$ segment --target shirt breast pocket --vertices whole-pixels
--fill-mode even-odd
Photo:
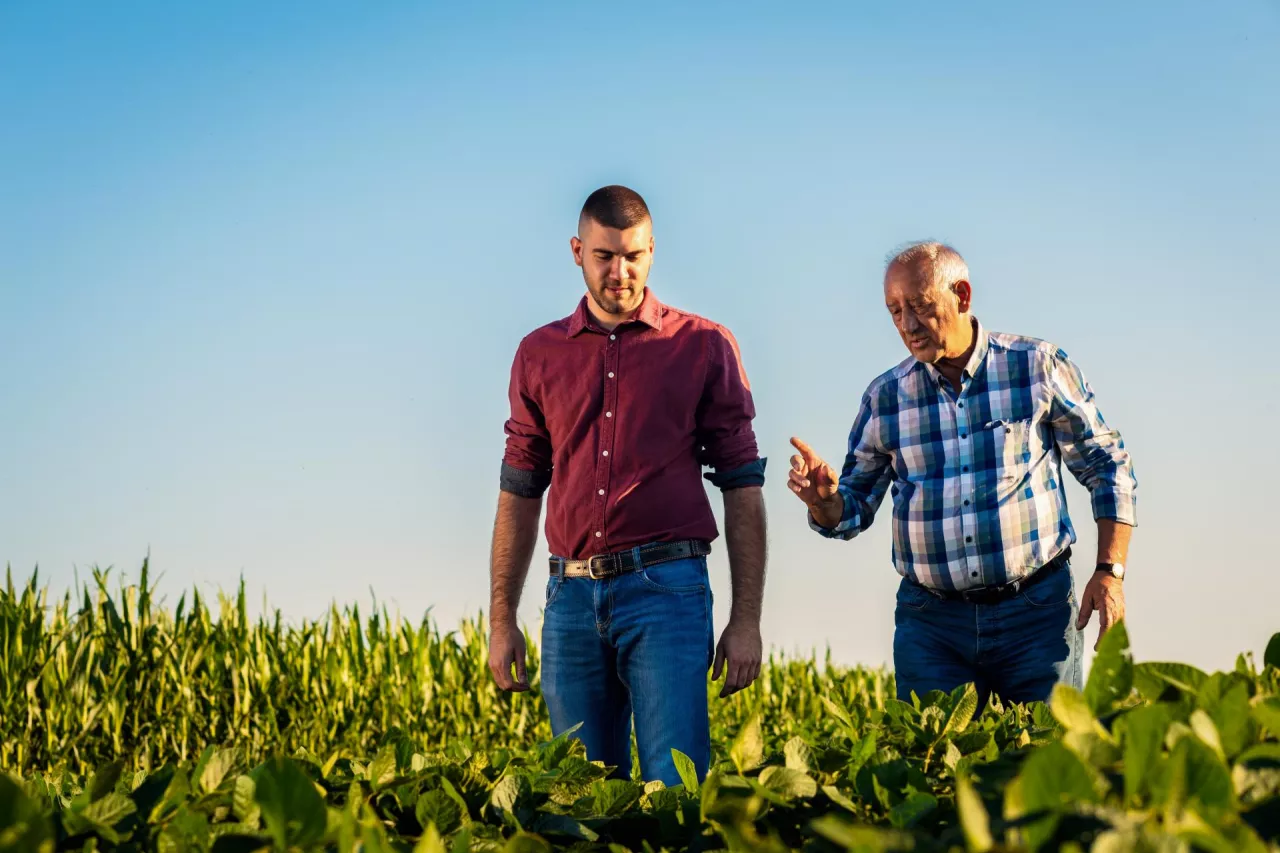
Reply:
[[[1032,441],[1034,430],[1034,419],[1029,417],[1022,419],[999,419],[991,422],[985,426],[992,431],[995,462],[997,466],[996,477],[1003,486],[1019,483],[1026,477],[1032,458]]]

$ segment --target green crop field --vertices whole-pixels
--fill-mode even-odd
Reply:
[[[1108,632],[1083,693],[1060,687],[1048,705],[988,707],[978,714],[972,688],[898,702],[890,672],[838,666],[827,660],[771,657],[756,685],[727,701],[713,700],[713,769],[701,785],[690,771],[677,787],[609,780],[571,738],[552,739],[538,689],[536,646],[530,637],[532,691],[512,696],[496,690],[487,671],[486,627],[479,617],[446,634],[433,624],[347,606],[301,624],[247,616],[243,593],[209,600],[193,594],[168,607],[155,601],[145,566],[138,585],[115,586],[100,572],[74,593],[52,601],[36,577],[0,589],[0,851],[77,850],[612,850],[937,850],[1280,851],[1280,635],[1272,639],[1262,663],[1242,654],[1233,671],[1209,674],[1179,663],[1132,662],[1123,625]]]

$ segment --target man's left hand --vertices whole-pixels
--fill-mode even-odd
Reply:
[[[719,696],[725,698],[751,685],[759,675],[761,667],[762,643],[759,624],[751,622],[736,622],[731,619],[724,631],[717,646],[711,680],[719,680],[721,673],[725,672],[725,683]]]
[[[1125,609],[1122,581],[1105,572],[1095,572],[1086,585],[1082,598],[1077,626],[1077,630],[1083,630],[1088,623],[1094,611],[1098,611],[1100,624],[1098,638],[1093,648],[1096,651],[1103,635],[1111,626],[1124,617]]]

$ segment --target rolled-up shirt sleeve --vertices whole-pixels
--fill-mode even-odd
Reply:
[[[714,469],[704,477],[723,491],[739,488],[764,485],[766,460],[759,456],[756,437],[752,426],[755,410],[750,387],[736,340],[726,328],[718,327],[708,333],[706,351],[707,371],[703,394],[696,411],[696,437],[699,447],[698,458],[701,463]]]
[[[504,425],[506,441],[500,476],[500,489],[528,499],[541,497],[550,485],[552,472],[552,446],[542,410],[527,382],[527,373],[525,369],[526,352],[523,342],[513,360],[509,385],[510,414]]]
[[[807,514],[810,528],[827,538],[850,540],[870,527],[893,479],[892,458],[879,444],[877,420],[871,395],[867,394],[863,398],[849,437],[848,450],[838,486],[843,502],[842,517],[834,528],[823,527],[814,520],[811,513]]]
[[[1136,501],[1137,481],[1130,456],[1118,431],[1107,425],[1098,409],[1093,391],[1081,370],[1060,350],[1049,363],[1049,383],[1053,396],[1050,416],[1055,438],[1063,460],[1073,475],[1090,493],[1094,519],[1110,519],[1136,527]]]

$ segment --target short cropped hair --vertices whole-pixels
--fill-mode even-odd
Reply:
[[[632,189],[618,185],[610,185],[596,190],[589,195],[584,204],[579,219],[580,223],[589,218],[602,226],[619,230],[626,230],[637,226],[651,218],[649,209],[643,198]]]

